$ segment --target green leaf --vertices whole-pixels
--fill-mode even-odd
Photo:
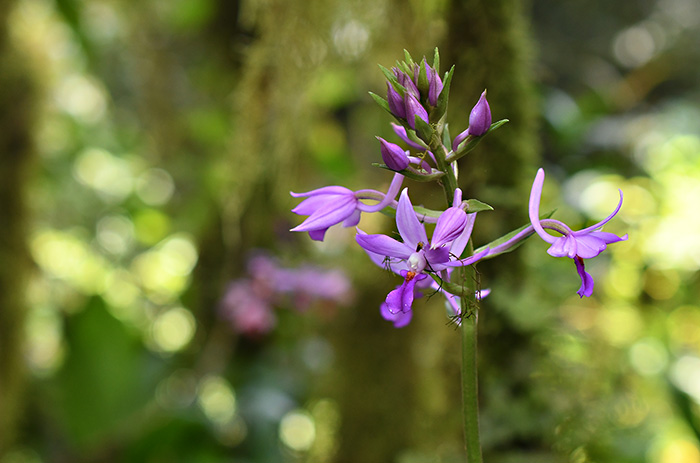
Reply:
[[[416,131],[421,140],[423,140],[429,147],[433,136],[434,130],[431,126],[417,115],[414,116]]]
[[[449,147],[451,143],[451,140],[449,131],[449,127],[447,123],[446,122],[443,126],[442,138],[442,142],[445,147]]]
[[[475,199],[470,199],[466,201],[467,205],[467,213],[475,213],[477,212],[493,210],[493,207],[487,204]]]
[[[427,63],[424,57],[420,64],[419,69],[418,79],[417,86],[422,96],[423,95],[427,95],[429,88],[429,83],[426,68]]]
[[[369,92],[370,95],[378,105],[384,109],[388,112],[393,115],[388,104],[387,100],[383,98],[372,92]]]
[[[378,64],[378,65],[380,69],[388,80],[393,84],[398,84],[396,77],[392,71],[386,68],[380,64]]]
[[[415,63],[409,52],[405,49],[404,48],[404,52],[405,62],[411,67],[412,67],[416,64]]]
[[[453,65],[443,80],[443,88],[438,98],[437,105],[431,116],[434,114],[434,119],[439,119],[443,117],[447,110],[450,89],[452,77],[454,72],[455,66]]]
[[[440,59],[439,54],[438,48],[436,47],[434,52],[433,67],[437,72],[439,74]]]

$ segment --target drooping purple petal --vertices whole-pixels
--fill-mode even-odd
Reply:
[[[586,272],[583,259],[577,256],[574,260],[577,270],[582,282],[580,287],[577,292],[581,298],[585,296],[589,298],[592,294],[594,285],[594,281],[591,275]]]
[[[414,290],[416,283],[428,277],[427,275],[421,274],[415,274],[411,272],[403,271],[401,273],[404,278],[404,282],[398,287],[387,295],[385,302],[387,306],[387,310],[391,313],[397,313],[401,312],[405,313],[411,311],[412,305],[414,298]]]
[[[412,318],[413,311],[392,313],[389,309],[389,305],[385,302],[380,305],[380,313],[384,319],[393,323],[395,328],[401,328],[409,324]]]
[[[356,242],[365,250],[382,256],[399,258],[400,259],[408,259],[413,252],[413,249],[407,245],[385,235],[378,234],[374,235],[369,235],[359,230],[356,236]]]
[[[290,230],[300,232],[302,231],[321,230],[342,222],[355,212],[357,201],[353,196],[341,196],[333,195],[326,200],[329,202],[313,212],[306,220],[296,227]]]
[[[428,241],[424,225],[419,220],[414,210],[409,197],[407,187],[402,192],[399,200],[396,215],[396,222],[398,230],[405,244],[414,251],[418,248],[418,243],[422,243],[423,245],[427,245]]]

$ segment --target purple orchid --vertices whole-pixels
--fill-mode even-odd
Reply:
[[[571,230],[567,225],[560,221],[551,219],[539,220],[539,207],[545,175],[544,170],[540,168],[533,183],[529,203],[529,218],[536,233],[545,241],[551,244],[547,252],[554,257],[568,257],[573,259],[582,282],[581,286],[577,292],[581,296],[591,297],[594,284],[593,278],[585,271],[584,259],[595,257],[605,250],[608,244],[628,239],[627,233],[622,238],[612,233],[599,231],[601,227],[611,220],[620,210],[624,196],[620,189],[620,200],[616,208],[607,218],[589,227],[576,231]],[[557,237],[546,232],[545,228],[560,232],[562,236]]]
[[[408,196],[408,190],[404,189],[399,200],[396,215],[396,224],[403,243],[384,235],[367,235],[359,229],[355,239],[378,265],[385,265],[404,278],[403,283],[390,292],[381,308],[384,318],[394,322],[396,327],[405,326],[410,320],[410,314],[416,287],[426,287],[430,284],[421,283],[428,277],[424,272],[440,272],[451,267],[469,265],[477,261],[488,253],[488,249],[476,255],[460,260],[457,256],[461,255],[469,239],[476,214],[467,214],[462,207],[462,193],[460,189],[456,190],[453,205],[441,214],[438,218],[432,240],[428,240],[424,225],[419,219]]]
[[[386,194],[373,190],[368,189],[355,191],[339,186],[329,186],[303,193],[289,192],[294,197],[307,197],[291,211],[297,214],[310,216],[299,225],[290,231],[303,232],[308,232],[312,240],[323,241],[326,232],[331,226],[341,223],[346,227],[356,226],[359,222],[362,212],[376,212],[393,203],[403,181],[403,176],[396,173]],[[364,203],[360,200],[373,200],[379,202],[371,205]]]

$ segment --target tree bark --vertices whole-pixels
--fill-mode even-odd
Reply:
[[[14,2],[8,1],[0,6],[0,93],[0,342],[0,457],[6,453],[16,438],[23,407],[25,368],[23,357],[26,308],[25,297],[25,284],[30,265],[26,244],[28,212],[25,203],[25,186],[33,155],[31,138],[34,91],[31,78],[18,52],[12,48],[8,34],[8,16]]]

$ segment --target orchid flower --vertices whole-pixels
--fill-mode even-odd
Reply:
[[[362,212],[377,212],[392,204],[401,186],[404,177],[399,174],[395,174],[386,194],[373,190],[368,189],[355,191],[339,186],[329,186],[303,193],[289,192],[294,197],[307,197],[291,211],[297,214],[310,216],[299,225],[290,231],[303,232],[309,232],[309,236],[315,241],[323,241],[327,229],[334,225],[341,223],[346,227],[356,226],[359,222]],[[375,204],[365,204],[360,200],[372,200],[379,202]]]
[[[384,235],[368,235],[358,229],[356,240],[377,264],[386,264],[393,272],[402,276],[405,281],[388,294],[384,304],[381,309],[384,318],[394,322],[396,326],[405,326],[410,320],[410,314],[416,287],[424,287],[426,283],[420,283],[427,278],[426,272],[439,272],[451,267],[469,265],[477,261],[488,253],[488,249],[478,254],[461,260],[455,257],[460,255],[466,246],[473,226],[475,214],[467,214],[462,208],[462,193],[460,189],[456,190],[452,207],[443,212],[438,218],[432,240],[428,240],[424,225],[419,219],[408,196],[408,189],[403,189],[399,200],[396,215],[396,224],[403,243]]]
[[[614,211],[603,220],[591,226],[578,231],[574,231],[561,221],[550,219],[539,219],[539,207],[545,175],[544,170],[540,168],[533,183],[529,203],[529,218],[536,233],[545,241],[551,244],[547,252],[554,257],[568,257],[573,259],[582,282],[581,286],[577,292],[581,296],[591,297],[595,280],[585,270],[584,259],[595,257],[605,250],[608,244],[620,241],[627,240],[627,234],[621,237],[612,233],[600,231],[601,227],[611,220],[620,210],[624,196],[620,189],[620,200]],[[544,228],[556,231],[562,235],[557,237],[546,232]]]

